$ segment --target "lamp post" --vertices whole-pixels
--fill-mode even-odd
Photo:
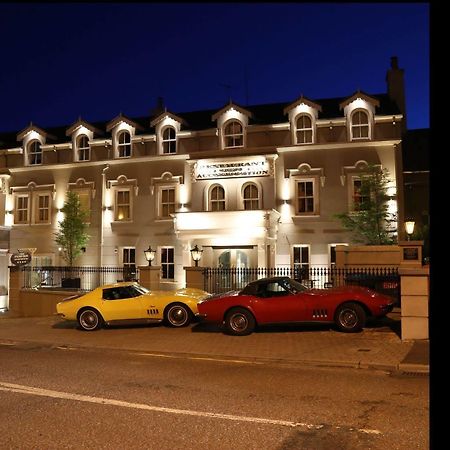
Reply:
[[[195,267],[198,267],[198,263],[202,256],[203,250],[198,248],[198,247],[196,244],[195,247],[190,250],[192,258],[193,259],[195,263]]]
[[[151,248],[151,246],[148,246],[150,247],[146,250],[144,250],[145,257],[148,262],[148,265],[151,266],[151,262],[154,260],[156,251]]]
[[[407,235],[407,239],[408,241],[411,239],[411,235],[412,235],[414,231],[415,223],[414,221],[406,221],[405,224],[405,228]]]

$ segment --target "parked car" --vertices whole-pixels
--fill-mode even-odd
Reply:
[[[181,327],[186,326],[194,319],[197,312],[197,302],[205,298],[210,294],[203,290],[192,288],[179,289],[175,291],[150,291],[136,282],[120,282],[101,286],[85,294],[78,294],[64,299],[56,305],[57,315],[66,320],[76,320],[82,329],[88,331],[96,330],[105,324],[112,324],[126,321],[147,322],[162,322],[171,327]]]
[[[344,332],[359,332],[365,325],[367,319],[383,317],[394,308],[394,299],[365,287],[355,286],[349,286],[321,289],[312,289],[289,277],[270,277],[251,282],[242,290],[211,296],[200,301],[197,306],[199,320],[223,325],[227,333],[233,335],[247,335],[253,332],[256,327],[262,325],[289,323],[334,323],[338,329]]]

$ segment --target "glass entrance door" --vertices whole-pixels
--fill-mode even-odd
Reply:
[[[245,250],[233,249],[228,249],[230,250],[225,250],[219,255],[218,260],[218,268],[244,268],[248,267],[249,263],[249,257]]]

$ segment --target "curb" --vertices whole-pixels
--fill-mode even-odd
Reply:
[[[343,368],[370,370],[379,370],[389,372],[396,372],[425,374],[429,374],[429,367],[424,365],[416,364],[400,364],[398,365],[377,363],[373,364],[356,361],[315,360],[300,360],[269,358],[255,357],[246,357],[222,355],[215,355],[196,353],[168,352],[145,350],[138,350],[130,348],[122,348],[106,347],[102,346],[94,347],[72,344],[56,344],[52,342],[48,342],[28,340],[16,340],[3,339],[0,345],[12,345],[23,344],[44,345],[56,349],[68,349],[73,348],[91,351],[99,351],[106,350],[137,354],[153,357],[194,359],[233,363],[250,364],[269,364],[292,367],[302,367]]]

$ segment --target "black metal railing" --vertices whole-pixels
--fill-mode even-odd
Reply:
[[[397,267],[353,268],[319,267],[301,268],[291,268],[282,267],[278,268],[205,268],[203,272],[204,278],[204,289],[213,294],[223,293],[232,290],[239,290],[245,287],[249,282],[262,278],[276,276],[287,276],[295,279],[312,288],[327,288],[352,285],[356,285],[368,287],[378,292],[384,293],[393,297],[399,302],[400,296],[400,279]]]
[[[71,267],[49,266],[24,266],[22,269],[22,288],[72,288],[83,291],[89,291],[99,286],[120,281],[129,281],[138,280],[138,268],[132,267],[101,267],[89,266]]]

